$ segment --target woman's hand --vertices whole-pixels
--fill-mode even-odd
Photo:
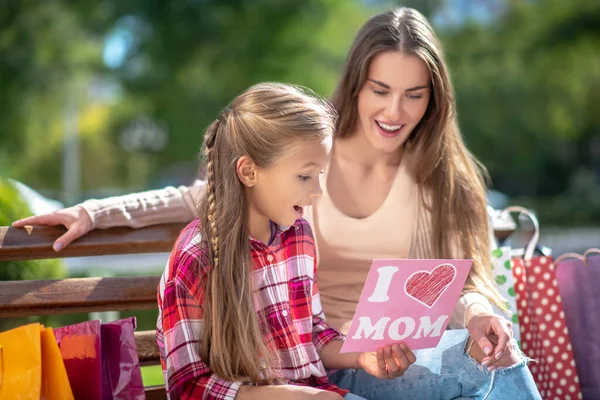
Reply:
[[[384,347],[376,352],[364,352],[359,354],[358,361],[358,365],[366,372],[380,379],[394,379],[403,375],[410,365],[416,361],[416,357],[404,342]]]
[[[74,206],[46,214],[38,215],[22,219],[14,222],[12,227],[23,227],[27,225],[62,225],[67,228],[67,232],[58,238],[53,245],[53,249],[58,252],[63,249],[76,239],[84,235],[93,229],[93,224],[91,218],[83,207],[79,206]]]
[[[487,312],[473,316],[470,320],[468,326],[469,333],[474,343],[474,350],[470,355],[491,371],[500,367],[507,367],[512,365],[519,361],[518,355],[513,353],[513,345],[512,340],[513,334],[511,322],[501,316]]]

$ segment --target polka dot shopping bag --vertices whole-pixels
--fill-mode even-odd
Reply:
[[[533,257],[533,249],[528,246],[523,257],[513,257],[513,272],[517,305],[517,310],[521,334],[521,347],[525,354],[537,361],[529,364],[534,379],[543,399],[557,400],[582,399],[577,371],[557,280],[551,257]],[[504,212],[520,212],[530,217],[534,224],[537,234],[539,234],[539,225],[536,217],[527,210],[520,207],[509,207]]]

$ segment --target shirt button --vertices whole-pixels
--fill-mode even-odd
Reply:
[[[272,262],[274,258],[270,253],[268,256],[267,254],[267,260],[270,262]]]
[[[288,312],[287,310],[283,310],[282,313],[283,316],[286,317],[288,316]]]

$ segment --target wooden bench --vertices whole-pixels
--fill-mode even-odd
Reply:
[[[55,280],[15,281],[0,282],[0,317],[21,317],[105,311],[146,310],[156,308],[158,276],[137,277],[112,277],[82,278]],[[60,253],[56,253],[51,247],[53,242],[66,231],[61,227],[34,227],[30,230],[7,227],[0,227],[0,261],[42,259],[87,256],[166,252],[170,251],[176,238],[186,224],[165,224],[140,229],[120,228],[93,231],[73,243]],[[154,331],[141,331],[135,333],[138,355],[142,366],[159,364],[159,354]],[[147,400],[166,399],[165,386],[146,387]],[[502,237],[506,232],[497,230],[496,237]]]
[[[157,308],[157,294],[158,276],[134,277],[106,277],[27,281],[8,281],[0,282],[0,317],[20,317],[107,311],[145,310]],[[0,261],[41,259],[86,256],[166,252],[170,251],[176,238],[185,224],[164,224],[141,229],[119,228],[93,231],[73,243],[60,253],[54,252],[51,247],[53,242],[66,231],[61,227],[43,227],[37,226],[30,229],[18,229],[10,227],[0,227]],[[141,366],[160,364],[160,359],[154,331],[141,331],[135,333],[137,348]],[[145,388],[147,400],[165,399],[166,395],[164,385]],[[125,264],[122,271],[126,272]]]

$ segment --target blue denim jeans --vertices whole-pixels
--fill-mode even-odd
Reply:
[[[536,400],[541,398],[527,364],[530,359],[525,357],[518,363],[510,367],[489,372],[464,352],[468,336],[468,330],[446,330],[437,348],[414,351],[417,361],[410,366],[403,376],[392,380],[380,380],[366,373],[362,370],[348,369],[335,371],[330,374],[330,382],[350,391],[355,396],[347,395],[345,399],[354,400],[435,399],[447,399],[468,398],[486,400]]]

